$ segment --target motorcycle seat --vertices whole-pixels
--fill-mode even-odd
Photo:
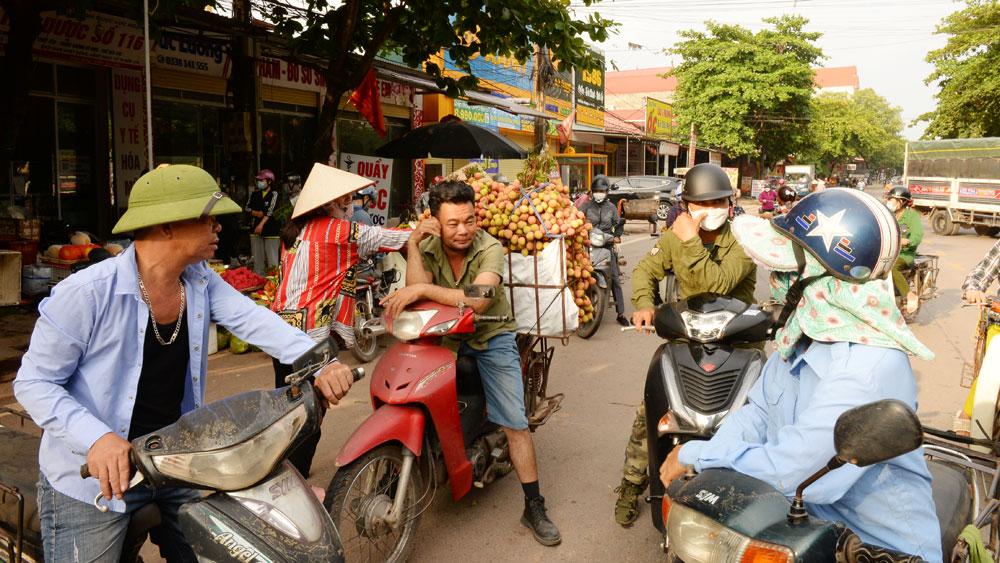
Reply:
[[[932,494],[938,519],[941,527],[941,538],[944,557],[948,560],[959,535],[966,525],[970,523],[972,518],[972,505],[969,493],[969,485],[963,472],[951,465],[935,460],[929,460],[927,464],[932,477]]]
[[[474,357],[466,356],[458,356],[456,363],[456,379],[457,395],[464,396],[482,394],[482,384],[477,362]]]
[[[41,548],[41,538],[36,486],[39,478],[38,454],[40,446],[40,437],[0,426],[0,443],[4,444],[5,455],[0,456],[0,482],[7,487],[16,488],[24,498],[24,535],[26,543]],[[15,539],[18,524],[17,519],[17,498],[0,490],[0,535]]]

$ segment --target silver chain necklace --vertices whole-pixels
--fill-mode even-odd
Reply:
[[[186,304],[186,296],[182,282],[178,279],[180,298],[180,306],[177,321],[172,335],[169,341],[165,341],[158,330],[158,324],[156,319],[148,292],[145,286],[141,274],[137,273],[139,286],[143,299],[147,305],[152,323],[153,332],[156,339],[160,345],[165,346],[172,345],[177,338],[182,324],[183,314]]]

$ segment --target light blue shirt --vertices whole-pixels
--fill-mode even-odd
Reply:
[[[835,454],[833,435],[837,417],[850,408],[881,399],[899,399],[916,410],[917,389],[907,355],[900,350],[842,342],[834,343],[813,342],[807,349],[786,361],[774,353],[767,362],[762,374],[749,393],[748,404],[730,414],[710,441],[692,441],[682,447],[678,460],[700,471],[709,468],[730,468],[769,483],[791,499],[798,485],[824,466]],[[803,491],[808,513],[823,520],[843,522],[867,542],[918,555],[929,561],[941,561],[940,529],[931,494],[931,477],[921,449],[863,469],[849,464],[831,472]]]
[[[357,205],[353,205],[352,215],[350,219],[351,222],[359,223],[367,225],[373,225],[373,222],[369,213],[365,210],[363,206]]]
[[[38,320],[32,334],[29,347],[13,385],[16,398],[44,431],[39,454],[40,470],[57,491],[90,504],[101,489],[96,479],[81,479],[79,471],[93,442],[110,431],[127,440],[143,359],[143,348],[149,312],[139,293],[134,245],[115,258],[100,262],[67,278],[53,289],[51,296],[40,303]],[[186,293],[190,359],[182,407],[185,413],[204,404],[208,327],[211,319],[242,339],[257,346],[288,365],[315,345],[305,333],[288,325],[276,315],[235,290],[202,262],[185,268],[182,277]],[[108,503],[113,511],[124,512],[124,502],[116,500]]]

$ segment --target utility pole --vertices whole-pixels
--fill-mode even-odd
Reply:
[[[254,173],[259,164],[257,160],[258,148],[258,102],[256,46],[253,37],[253,24],[250,0],[232,0],[233,18],[232,55],[233,68],[230,80],[230,89],[233,93],[234,111],[231,116],[235,130],[244,132],[238,147],[230,147],[234,154],[233,171],[239,183],[249,188],[252,183]]]
[[[543,113],[545,112],[545,87],[549,77],[548,65],[549,65],[547,48],[538,45],[536,52],[536,72],[535,91],[536,109]],[[534,152],[540,153],[545,151],[547,147],[547,134],[548,126],[547,119],[540,117],[536,117],[534,128]]]
[[[687,164],[688,168],[695,166],[696,160],[696,156],[697,136],[695,126],[692,122],[690,129],[689,146]]]

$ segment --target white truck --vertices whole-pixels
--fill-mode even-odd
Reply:
[[[784,175],[787,185],[794,189],[799,198],[803,197],[811,193],[811,183],[815,176],[815,165],[786,165],[784,169]]]
[[[995,236],[1000,233],[1000,138],[974,138],[908,142],[906,148],[903,181],[913,196],[914,207],[930,215],[930,224],[936,234],[953,235],[962,227],[971,227],[981,236]]]

